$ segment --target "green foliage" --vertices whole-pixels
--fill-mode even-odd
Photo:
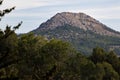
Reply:
[[[73,54],[74,50],[70,45],[69,43],[58,40],[53,39],[49,41],[45,38],[40,36],[34,36],[31,32],[30,34],[26,34],[19,37],[19,54],[22,59],[22,60],[19,65],[18,67],[20,71],[19,70],[19,75],[24,78],[27,76],[31,77],[31,79],[42,79],[46,78],[47,79],[51,78],[55,78],[59,73],[62,69],[64,62],[65,61],[67,60],[69,56]],[[23,75],[24,73],[24,77]]]
[[[36,66],[40,65],[37,63],[40,63],[40,58],[39,60],[40,56],[40,51],[41,47],[45,45],[47,42],[47,40],[43,37],[39,36],[35,36],[31,33],[27,34],[26,34],[19,37],[19,43],[18,44],[19,48],[18,49],[19,53],[19,57],[22,59],[18,67],[20,71],[19,73],[20,77],[25,78],[25,77],[29,77],[33,76],[33,71],[34,73],[35,66]],[[36,69],[38,69],[37,66]]]
[[[16,67],[15,66],[15,65],[18,61],[18,49],[17,51],[18,45],[18,38],[16,34],[15,35],[14,31],[11,30],[10,27],[6,27],[6,29],[3,33],[3,31],[1,31],[0,36],[0,73],[2,73],[0,77],[1,79],[5,78],[3,79],[8,78],[6,79],[13,78],[17,78],[17,75],[18,71]]]
[[[48,39],[44,37],[32,34],[32,33],[25,34],[18,36],[15,32],[16,28],[17,30],[22,23],[23,22],[21,22],[11,30],[11,26],[7,26],[5,31],[0,30],[0,80],[51,80],[120,80],[120,58],[113,51],[109,52],[105,52],[108,50],[105,48],[103,49],[99,47],[94,48],[94,47],[98,45],[103,46],[107,46],[116,45],[119,43],[118,38],[113,38],[105,36],[101,36],[88,31],[79,30],[78,28],[74,28],[67,25],[64,27],[57,28],[55,31],[52,30],[44,32],[39,32],[44,35],[47,32]],[[92,53],[90,56],[86,56],[81,54],[80,52],[75,50],[72,45],[67,42],[64,41],[67,40],[72,43],[79,50],[80,48],[82,52],[87,52]],[[1,18],[6,14],[14,10],[14,6],[13,8],[7,9],[4,10],[0,12],[0,18]],[[49,39],[54,37],[51,36],[55,36],[55,38],[63,39],[63,41],[55,39]],[[1,5],[3,1],[1,0],[0,1],[0,5]],[[76,31],[79,33],[74,33],[72,32]],[[64,32],[61,30],[66,29]],[[80,36],[76,35],[78,34],[82,35]],[[102,38],[103,42],[100,42]],[[95,39],[93,42],[91,40]],[[51,33],[55,33],[54,35]],[[60,35],[57,33],[61,33]],[[87,47],[85,46],[87,43]],[[70,36],[67,35],[70,34]],[[92,51],[93,48],[93,52]]]
[[[100,62],[104,62],[106,59],[106,52],[101,48],[97,47],[93,49],[93,52],[90,58],[91,58],[91,60],[95,63]]]
[[[82,52],[82,54],[89,55],[92,53],[92,49],[96,47],[97,46],[99,46],[103,48],[107,51],[111,50],[111,49],[115,51],[118,54],[120,54],[120,49],[116,46],[120,46],[120,38],[118,37],[110,36],[100,35],[88,30],[86,31],[77,27],[75,27],[70,25],[66,25],[64,26],[60,26],[54,29],[46,29],[48,30],[44,29],[45,30],[41,29],[33,31],[34,34],[45,36],[49,39],[54,38],[70,42],[76,49]]]
[[[111,64],[105,62],[102,64],[105,72],[105,74],[103,78],[103,80],[119,80],[119,75],[118,74],[113,68]]]
[[[5,52],[7,46],[10,50],[9,51],[10,55],[5,58],[8,58],[4,61],[9,61],[17,59],[21,60],[17,63],[19,64],[13,64],[13,63],[5,68],[0,69],[0,74],[1,74],[0,78],[14,78],[24,80],[69,80],[119,80],[120,78],[119,68],[120,66],[120,60],[118,56],[112,51],[111,52],[107,52],[103,49],[99,47],[94,48],[92,53],[89,57],[84,55],[83,55],[77,51],[67,42],[59,40],[54,39],[48,40],[47,38],[40,36],[35,36],[35,35],[31,33],[22,35],[18,37],[17,37],[15,33],[13,32],[12,34],[3,40],[2,38],[0,44],[4,44],[5,45],[0,45],[1,47],[1,52]],[[1,31],[0,37],[1,35],[1,37],[6,34],[5,33]],[[8,27],[6,31],[11,31]]]
[[[117,55],[112,51],[108,53],[110,54],[107,55],[107,62],[109,62],[113,67],[116,71],[117,72],[118,72],[120,76],[120,68],[119,70],[120,66],[120,61]]]
[[[18,69],[16,67],[17,62],[19,61],[18,54],[18,38],[14,31],[19,28],[20,25],[21,27],[22,22],[17,25],[18,26],[13,27],[13,30],[11,30],[11,26],[8,26],[7,24],[5,31],[4,31],[0,29],[0,80],[14,80],[18,79]],[[0,20],[7,14],[14,10],[15,8],[16,7],[11,7],[13,8],[5,9],[0,11]],[[0,5],[2,5],[3,1],[4,0],[0,0]]]

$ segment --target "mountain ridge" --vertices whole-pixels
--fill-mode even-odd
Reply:
[[[113,50],[118,54],[120,55],[120,48],[119,50],[120,44],[120,32],[113,30],[105,25],[101,23],[97,20],[83,13],[78,13],[62,12],[63,13],[58,13],[50,19],[43,23],[36,29],[32,31],[35,35],[41,35],[47,37],[49,39],[55,38],[58,39],[70,42],[76,49],[80,51],[84,54],[90,54],[92,51],[92,49],[98,46],[103,48],[107,50],[108,51]]]
[[[77,13],[65,12],[61,12],[63,13],[58,13],[50,19],[46,21],[47,22],[41,24],[39,27],[38,29],[37,27],[38,31],[40,27],[40,29],[44,30],[49,29],[53,29],[59,26],[63,26],[67,24],[72,25],[70,26],[78,27],[86,31],[86,30],[90,30],[98,34],[112,36],[119,36],[120,38],[120,32],[118,32],[108,27],[97,20],[88,15],[87,15],[83,13]]]

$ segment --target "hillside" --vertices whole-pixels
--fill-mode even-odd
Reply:
[[[83,13],[78,13],[62,12],[63,13],[58,13],[50,19],[43,23],[36,29],[32,31],[34,34],[38,35],[42,35],[47,37],[48,39],[55,38],[67,41],[68,41],[73,44],[72,45],[83,53],[85,54],[89,54],[91,53],[93,48],[97,46],[103,47],[104,48],[109,51],[110,50],[116,50],[114,51],[118,53],[116,54],[120,54],[119,52],[120,44],[120,33],[113,30],[105,25],[101,23],[97,20]]]

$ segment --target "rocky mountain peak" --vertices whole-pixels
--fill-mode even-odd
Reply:
[[[61,12],[63,13],[58,13],[50,19],[44,23],[42,23],[38,29],[39,30],[46,30],[50,29],[51,30],[56,28],[57,27],[61,27],[67,25],[69,25],[73,27],[77,27],[86,31],[89,30],[98,34],[104,35],[115,36],[120,36],[120,33],[117,32],[109,28],[105,25],[101,23],[95,19],[91,17],[90,16],[83,13],[77,13],[65,12]]]

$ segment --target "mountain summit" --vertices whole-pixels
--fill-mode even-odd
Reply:
[[[113,30],[109,28],[105,25],[101,23],[95,19],[83,13],[77,13],[65,12],[61,12],[63,13],[58,13],[46,22],[41,24],[39,28],[35,30],[38,30],[36,31],[42,30],[46,30],[50,29],[51,30],[56,28],[57,27],[68,25],[75,27],[77,27],[84,30],[85,31],[89,30],[98,34],[102,35],[115,36],[119,36],[120,38],[120,33]]]
[[[50,19],[43,23],[36,29],[32,31],[33,33],[37,35],[41,35],[47,37],[48,39],[55,38],[70,42],[76,49],[81,51],[81,52],[85,54],[89,54],[93,51],[91,50],[97,46],[101,47],[109,51],[112,50],[113,50],[118,54],[120,55],[120,33],[115,31],[111,29],[105,25],[101,23],[95,19],[83,13],[78,13],[62,12],[63,13],[58,13]]]

